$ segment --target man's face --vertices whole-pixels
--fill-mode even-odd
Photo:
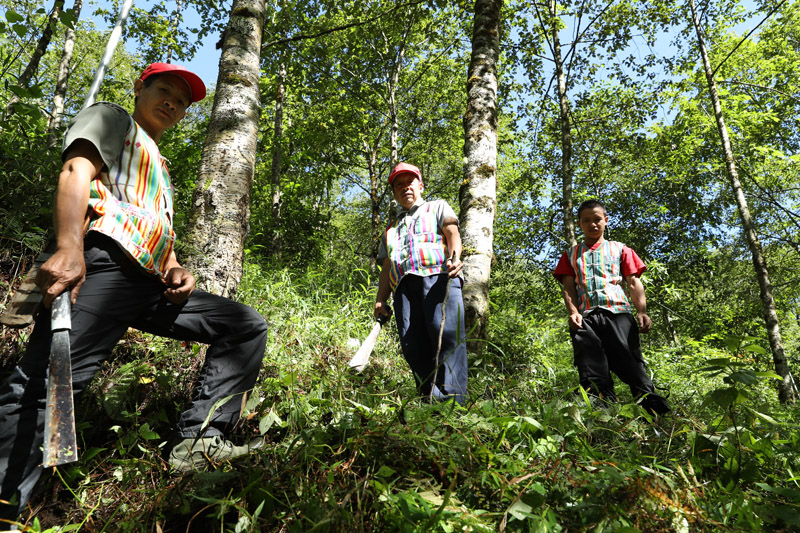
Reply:
[[[420,198],[423,185],[416,175],[409,173],[404,173],[395,177],[392,183],[393,194],[396,201],[405,209],[409,209]]]
[[[586,243],[594,243],[598,241],[603,237],[605,228],[608,221],[607,215],[602,207],[595,207],[591,209],[583,209],[579,215],[579,226],[584,235]]]
[[[134,115],[136,120],[154,139],[158,139],[164,131],[176,124],[185,116],[187,107],[190,103],[190,90],[188,84],[179,76],[167,73],[159,75],[149,86],[145,86],[144,81],[136,80],[134,87],[134,93],[137,99]]]

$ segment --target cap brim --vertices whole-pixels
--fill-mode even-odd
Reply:
[[[206,88],[201,78],[192,72],[187,70],[175,70],[169,73],[171,73],[181,77],[186,81],[189,86],[191,93],[191,101],[192,103],[200,101],[204,99],[206,95]]]

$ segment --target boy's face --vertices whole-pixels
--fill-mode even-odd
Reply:
[[[179,76],[167,73],[160,75],[147,87],[142,80],[136,80],[134,87],[134,93],[137,98],[134,114],[134,119],[157,141],[163,132],[176,124],[185,117],[187,107],[190,103],[190,90],[188,84]]]
[[[591,209],[584,209],[580,212],[578,222],[580,228],[584,235],[584,239],[587,244],[593,244],[599,242],[604,237],[604,231],[608,221],[608,217],[603,208],[598,206]]]
[[[416,175],[409,173],[404,173],[395,177],[392,183],[393,194],[396,201],[406,210],[410,208],[420,198],[423,185]]]

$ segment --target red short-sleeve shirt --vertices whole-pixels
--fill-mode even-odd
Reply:
[[[621,260],[621,270],[623,277],[633,274],[639,277],[646,270],[646,266],[636,253],[635,251],[628,247],[623,245]],[[560,258],[558,263],[553,273],[554,277],[561,283],[563,276],[571,276],[575,278],[576,274],[570,263],[566,252],[564,252]],[[602,243],[596,243],[589,250],[594,250]]]

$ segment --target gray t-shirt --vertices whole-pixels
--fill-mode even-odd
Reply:
[[[108,171],[113,165],[122,150],[126,135],[133,122],[131,117],[125,109],[118,105],[107,102],[98,102],[77,114],[70,123],[64,137],[62,149],[62,162],[69,148],[76,140],[83,139],[95,146],[104,163],[104,171]]]

